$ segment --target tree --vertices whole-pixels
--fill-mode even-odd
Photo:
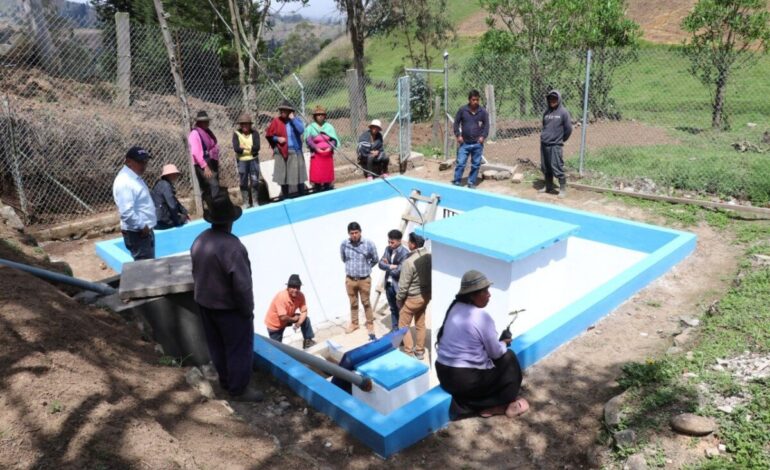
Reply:
[[[725,94],[727,85],[735,69],[755,63],[758,56],[753,49],[767,52],[770,39],[770,16],[766,10],[767,4],[766,0],[699,0],[692,11],[682,22],[682,28],[692,36],[684,45],[684,52],[691,62],[690,71],[705,85],[713,88],[712,103],[712,129],[723,130],[730,128],[725,108]]]
[[[430,68],[432,64],[433,52],[442,49],[455,34],[453,25],[446,16],[447,0],[395,0],[389,3],[391,10],[390,16],[393,26],[388,32],[394,37],[396,44],[400,44],[402,39],[406,43],[408,58],[414,67]]]

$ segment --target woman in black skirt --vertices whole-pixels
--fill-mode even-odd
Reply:
[[[476,414],[485,417],[504,414],[511,419],[529,410],[529,405],[525,399],[518,397],[522,380],[522,372],[516,355],[509,348],[511,339],[499,340],[493,319],[484,309],[490,300],[489,287],[492,283],[480,271],[472,270],[463,274],[460,290],[448,310],[437,336],[437,355],[436,368],[439,381],[443,389],[452,395],[450,418],[457,419]]]

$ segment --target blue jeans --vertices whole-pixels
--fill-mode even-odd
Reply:
[[[458,147],[457,154],[456,166],[453,183],[460,184],[467,162],[469,155],[471,159],[471,168],[468,179],[468,185],[475,185],[482,159],[483,153],[483,144],[477,143],[463,143]]]
[[[257,188],[259,177],[259,161],[255,158],[247,161],[238,161],[239,185],[241,190],[248,190],[250,181],[252,188]]]
[[[306,317],[305,321],[300,325],[300,329],[304,340],[315,338],[311,323],[310,318]],[[268,329],[269,338],[275,341],[282,342],[283,338],[283,333],[286,328],[283,328],[279,330],[272,330]]]
[[[399,317],[399,310],[397,305],[395,284],[386,284],[385,289],[386,296],[389,306],[391,313],[391,329],[394,330],[398,329]]]
[[[122,233],[125,245],[132,257],[136,261],[146,259],[155,259],[155,245],[154,232],[151,230],[147,236],[142,236],[140,231],[130,231],[124,230]]]

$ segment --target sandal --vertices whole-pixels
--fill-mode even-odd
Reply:
[[[506,410],[509,405],[500,405],[485,409],[479,412],[479,415],[483,418],[489,418],[494,416],[506,414]]]
[[[519,416],[525,413],[529,410],[530,406],[528,402],[523,398],[519,398],[508,405],[505,411],[506,416],[509,418],[514,418]]]

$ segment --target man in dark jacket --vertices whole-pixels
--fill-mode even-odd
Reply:
[[[489,129],[489,120],[487,112],[480,104],[480,93],[476,90],[470,90],[468,97],[468,105],[462,106],[458,111],[455,118],[453,128],[458,145],[456,165],[453,184],[459,186],[464,172],[468,157],[471,157],[471,169],[469,174],[467,186],[475,189],[477,176],[482,162],[484,142],[488,135]]]
[[[398,230],[391,230],[388,234],[388,244],[378,264],[379,268],[385,272],[384,287],[391,314],[391,330],[394,331],[398,329],[399,317],[399,309],[397,303],[396,296],[401,269],[401,264],[408,255],[410,251],[402,245],[402,232]]]
[[[157,223],[156,228],[162,230],[181,226],[188,222],[190,218],[187,210],[176,197],[175,183],[180,176],[180,172],[174,164],[166,164],[163,168],[161,177],[152,189],[151,193],[155,206],[157,218]]]
[[[556,90],[552,90],[547,95],[548,107],[543,116],[543,128],[541,134],[541,167],[545,180],[545,186],[538,192],[552,193],[554,189],[554,178],[558,179],[560,187],[559,194],[560,199],[566,197],[566,178],[563,168],[563,145],[569,138],[572,132],[571,116],[561,102],[561,94]]]
[[[211,228],[204,231],[195,239],[191,248],[192,270],[194,285],[194,299],[198,306],[211,358],[218,373],[221,386],[236,401],[260,401],[263,395],[249,386],[253,363],[253,317],[254,303],[250,263],[247,250],[237,237],[231,234],[233,222],[241,216],[242,208],[233,205],[225,188],[219,188],[218,197],[207,200],[208,206],[204,212],[204,219],[211,223]]]

